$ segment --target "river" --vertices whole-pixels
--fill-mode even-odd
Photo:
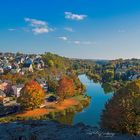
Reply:
[[[87,90],[86,89],[86,94],[89,96],[91,96],[91,101],[88,107],[82,110],[84,111],[77,113],[76,113],[73,120],[73,124],[75,124],[79,122],[84,122],[82,123],[95,126],[99,126],[100,117],[103,109],[104,109],[105,103],[112,97],[113,93],[108,93],[106,94],[100,83],[94,83],[93,80],[89,80],[87,76],[85,75],[80,75],[79,78],[84,85],[85,85]]]
[[[82,110],[82,112],[78,112],[75,114],[67,114],[66,116],[62,116],[58,118],[57,117],[57,121],[62,122],[60,123],[72,124],[76,124],[81,122],[87,125],[95,126],[99,127],[100,117],[107,101],[112,97],[113,93],[113,92],[106,93],[102,87],[100,83],[94,83],[92,79],[91,81],[84,73],[83,75],[79,75],[79,78],[82,83],[86,86],[86,92],[85,94],[91,97],[91,99],[90,103],[87,107]]]

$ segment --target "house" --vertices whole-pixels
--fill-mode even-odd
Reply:
[[[19,67],[18,63],[13,63],[12,66],[11,72],[12,74],[19,73],[21,69]]]
[[[40,70],[40,69],[44,67],[44,63],[42,59],[41,61],[41,58],[36,58],[34,61],[34,66],[35,64],[36,68]]]
[[[0,86],[0,90],[2,90],[6,95],[7,96],[13,96],[13,90],[11,84],[11,82],[7,80],[6,79],[3,83],[1,80]]]
[[[33,72],[33,68],[32,64],[24,64],[22,68],[23,73],[25,71]]]
[[[25,59],[23,56],[18,56],[15,58],[15,62],[18,64],[23,64]]]
[[[45,91],[47,92],[48,90],[48,86],[45,79],[41,78],[43,79],[37,78],[36,80],[44,90]]]
[[[136,80],[138,77],[138,75],[136,74],[132,76],[131,75],[131,80]]]
[[[0,70],[0,74],[3,74],[4,72],[4,70],[1,66]]]
[[[4,91],[5,90],[6,90],[9,84],[8,82],[4,82],[0,83],[0,90]]]
[[[2,104],[5,105],[5,104],[10,102],[10,98],[8,97],[4,97],[2,101]]]
[[[18,84],[20,85],[13,85],[12,88],[14,92],[14,95],[17,97],[21,96],[20,95],[20,93],[21,89],[25,86],[22,84]]]
[[[4,91],[0,90],[0,105],[2,105],[2,106],[6,103],[10,101],[10,98],[8,97],[6,97],[6,93]]]
[[[6,93],[2,90],[0,90],[0,98],[5,98],[6,97]]]
[[[33,72],[33,68],[32,63],[33,63],[31,59],[29,58],[28,58],[23,65],[22,70],[22,71],[26,71]]]

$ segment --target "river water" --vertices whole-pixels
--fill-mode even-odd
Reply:
[[[85,85],[87,90],[86,89],[86,94],[90,96],[91,97],[91,101],[88,107],[87,107],[81,112],[76,113],[73,119],[73,124],[75,124],[81,122],[85,124],[95,126],[99,126],[100,118],[101,115],[107,101],[112,97],[113,93],[114,92],[106,93],[105,92],[100,83],[94,83],[93,80],[89,80],[87,76],[85,75],[80,75],[79,78],[84,85]]]

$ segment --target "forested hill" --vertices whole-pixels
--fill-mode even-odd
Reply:
[[[71,67],[71,60],[68,58],[60,56],[56,54],[53,54],[49,52],[41,55],[43,60],[45,64],[51,67],[54,67],[62,69],[66,69]]]

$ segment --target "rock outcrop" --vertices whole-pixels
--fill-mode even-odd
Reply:
[[[72,126],[68,125],[64,125],[56,122],[50,121],[45,121],[26,121],[9,123],[1,124],[0,127],[0,140],[109,140],[107,139],[112,140],[139,140],[140,138],[139,136],[134,136],[124,135],[112,133],[98,129],[99,128],[88,126],[83,125],[85,124],[80,123],[76,125]]]

